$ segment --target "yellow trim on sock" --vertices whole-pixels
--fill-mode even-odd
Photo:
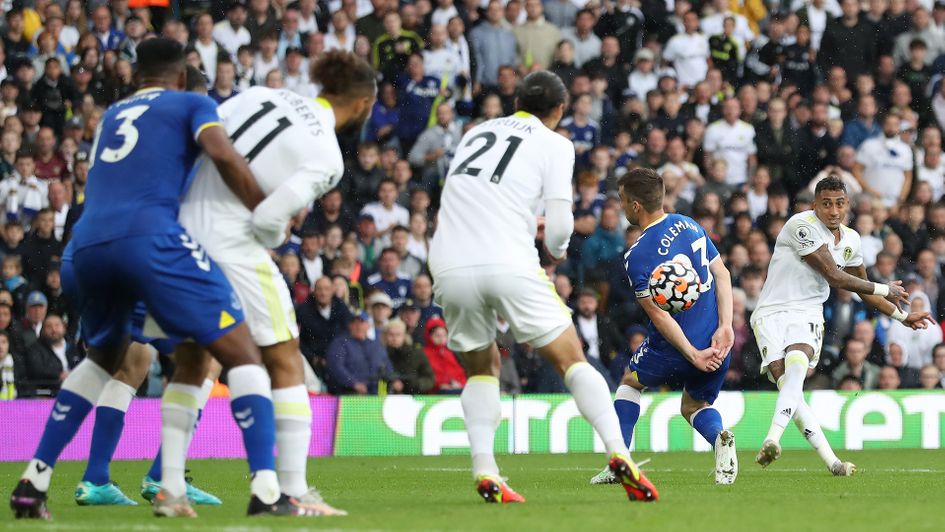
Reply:
[[[487,384],[491,384],[497,386],[499,385],[499,378],[487,375],[476,375],[468,378],[466,383],[479,382]]]
[[[792,365],[802,365],[806,367],[809,363],[807,355],[800,351],[792,351],[787,353],[785,357],[785,367]]]
[[[277,343],[291,340],[292,336],[280,300],[273,278],[271,268],[269,264],[260,262],[256,267],[256,272],[270,315],[272,321],[275,338]]]
[[[176,404],[194,410],[199,410],[198,398],[189,394],[171,389],[172,390],[166,390],[162,398],[162,403]]]
[[[564,378],[566,384],[573,371],[583,366],[587,366],[593,368],[588,362],[579,362],[572,365],[567,369]]]
[[[312,411],[309,403],[277,402],[273,402],[274,412],[276,416],[288,416],[310,418],[312,414]]]

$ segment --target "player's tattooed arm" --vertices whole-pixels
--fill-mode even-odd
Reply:
[[[720,365],[724,358],[719,356],[719,350],[713,346],[700,350],[696,349],[689,341],[679,324],[665,311],[659,308],[650,296],[636,299],[653,324],[663,337],[692,364],[699,370],[707,372],[715,371]]]
[[[731,349],[734,343],[734,333],[732,325],[733,313],[733,298],[731,276],[729,271],[719,256],[711,262],[709,268],[714,279],[719,319],[718,327],[712,338],[712,347],[718,349],[720,357],[724,358]]]
[[[871,282],[865,279],[851,275],[837,266],[825,243],[815,251],[803,257],[804,261],[812,268],[823,276],[831,287],[857,293],[861,295],[877,295],[897,306],[901,302],[908,303],[908,294],[901,285],[901,281],[895,281],[886,285]]]
[[[223,127],[207,127],[201,131],[197,139],[202,148],[218,169],[225,183],[248,209],[253,210],[265,197],[254,177],[245,158],[236,151]]]
[[[898,305],[890,302],[881,296],[869,294],[861,294],[860,296],[867,305],[898,321],[915,330],[927,328],[929,324],[933,324],[934,320],[929,312],[911,312],[907,313],[901,310]],[[862,279],[867,279],[867,273],[864,265],[846,267],[844,271],[852,275]]]

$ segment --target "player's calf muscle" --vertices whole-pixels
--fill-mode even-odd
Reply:
[[[295,339],[260,348],[262,355],[263,362],[272,380],[272,388],[285,388],[299,385],[304,383],[303,360],[299,352],[298,341]]]

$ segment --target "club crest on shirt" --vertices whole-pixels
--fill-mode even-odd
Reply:
[[[844,248],[843,253],[843,258],[845,262],[849,261],[852,257],[853,255],[853,251],[851,247],[848,246]]]

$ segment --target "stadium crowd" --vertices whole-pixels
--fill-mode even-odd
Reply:
[[[919,0],[604,0],[329,0],[89,0],[17,0],[2,3],[0,65],[0,206],[6,214],[0,242],[3,285],[0,291],[0,399],[51,395],[82,356],[77,311],[62,294],[58,258],[82,209],[96,125],[107,105],[134,92],[135,45],[153,35],[165,35],[187,46],[189,63],[204,72],[209,96],[220,103],[255,84],[316,96],[318,89],[307,78],[308,61],[331,48],[349,49],[373,63],[379,74],[379,97],[366,130],[342,143],[349,160],[342,184],[296,218],[288,244],[273,252],[296,303],[302,352],[329,393],[458,393],[466,381],[461,359],[446,346],[446,330],[424,262],[448,165],[464,131],[484,120],[513,113],[516,84],[527,72],[548,68],[563,78],[571,93],[570,109],[557,131],[573,141],[577,156],[574,180],[574,231],[567,261],[553,265],[536,242],[556,291],[571,309],[588,358],[614,385],[646,334],[645,319],[624,271],[623,255],[642,231],[627,225],[616,197],[616,179],[636,165],[658,170],[666,184],[665,210],[691,215],[709,232],[734,276],[736,341],[726,387],[733,390],[773,389],[759,370],[760,358],[748,321],[763,285],[775,238],[789,215],[812,207],[814,183],[832,173],[846,181],[852,201],[849,224],[862,234],[865,264],[873,281],[905,280],[913,310],[930,310],[940,321],[945,314],[945,163],[942,144],[945,110],[945,1]],[[853,294],[835,290],[826,306],[823,355],[809,387],[847,389],[941,388],[945,382],[945,344],[940,326],[916,332],[869,311]],[[527,345],[517,344],[500,316],[496,332],[503,359],[501,386],[505,393],[565,391],[560,377]],[[140,394],[160,393],[162,373],[157,369]]]

